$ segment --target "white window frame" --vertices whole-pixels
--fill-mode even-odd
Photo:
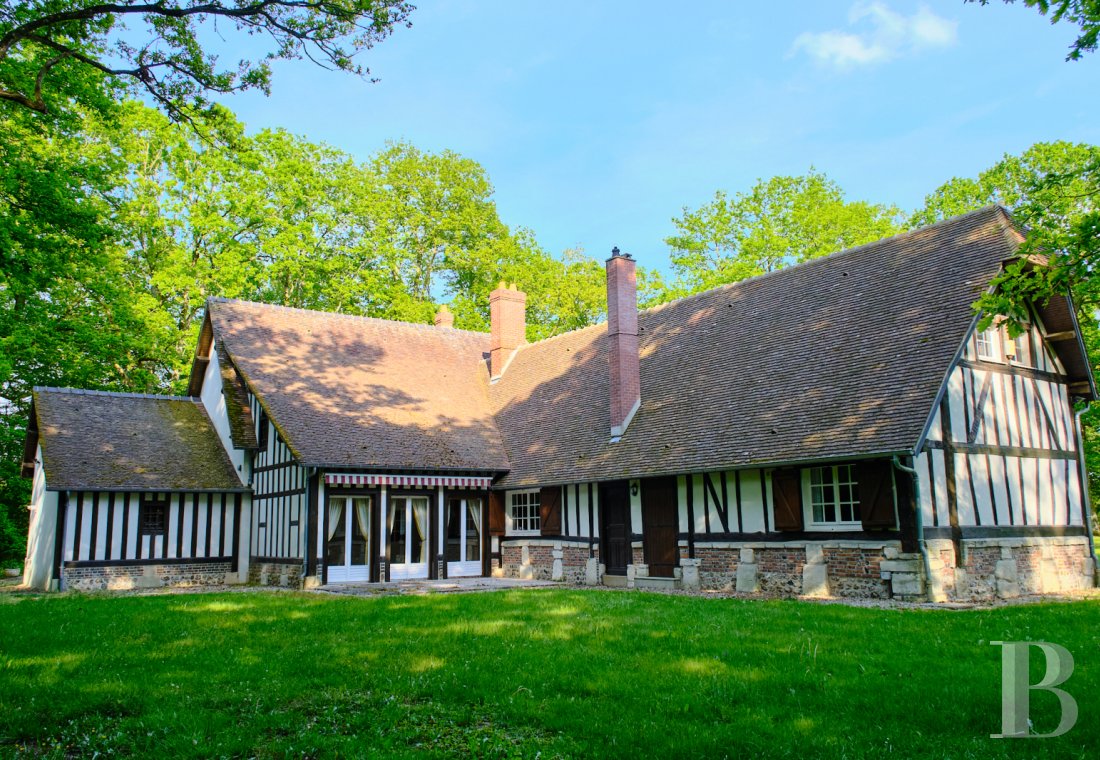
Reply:
[[[1004,364],[1006,359],[1001,341],[1000,327],[991,326],[986,330],[975,333],[975,347],[978,360]],[[982,346],[984,342],[987,345],[990,355],[983,354]]]
[[[804,468],[802,472],[804,523],[808,530],[819,531],[863,531],[862,521],[858,517],[860,509],[858,490],[858,482],[856,478],[855,465],[841,463],[841,464]],[[857,520],[849,521],[818,522],[814,519],[811,480],[811,472],[818,469],[830,471],[833,482],[835,515],[840,515],[841,503],[839,496],[839,468],[847,468],[849,482],[852,488],[852,503],[853,515],[857,516]]]
[[[506,531],[507,535],[524,536],[530,536],[541,535],[541,512],[540,493],[538,489],[515,491],[508,492],[508,503],[506,513]],[[533,509],[533,514],[528,514],[517,518],[514,513],[516,506],[515,499],[519,496],[524,496],[528,503],[520,505],[529,510]],[[528,527],[521,529],[516,526],[520,520]],[[534,528],[530,527],[533,522]]]

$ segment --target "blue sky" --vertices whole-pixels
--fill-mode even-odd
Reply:
[[[456,151],[483,164],[496,189],[497,206],[506,224],[531,228],[544,248],[556,253],[577,245],[601,259],[614,244],[635,254],[643,265],[665,268],[672,216],[707,201],[716,190],[745,191],[759,178],[804,172],[812,165],[838,182],[852,198],[918,208],[925,195],[952,176],[970,176],[1037,141],[1066,140],[1100,143],[1100,53],[1075,63],[1063,61],[1076,27],[1055,25],[1027,7],[932,0],[749,2],[574,2],[421,0],[410,29],[403,29],[361,59],[381,81],[375,84],[300,62],[278,64],[271,97],[249,92],[225,101],[252,130],[278,126],[365,158],[391,140],[407,140],[424,149]]]

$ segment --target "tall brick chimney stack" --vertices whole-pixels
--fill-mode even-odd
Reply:
[[[502,281],[490,295],[490,319],[491,323],[490,368],[491,378],[499,378],[515,350],[525,342],[526,324],[525,320],[526,294],[518,290],[514,282],[510,287]]]
[[[434,324],[438,327],[449,328],[453,327],[454,321],[454,316],[446,304],[442,304],[434,317]]]
[[[640,379],[636,274],[636,263],[629,254],[621,254],[616,246],[606,263],[607,283],[608,327],[607,335],[610,373],[610,404],[611,440],[616,443],[623,434],[640,405]]]

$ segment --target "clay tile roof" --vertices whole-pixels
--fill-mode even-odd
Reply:
[[[36,387],[33,398],[37,439],[41,447],[47,486],[55,490],[247,491],[240,481],[201,402],[187,397],[158,396]]]
[[[299,461],[305,465],[364,468],[425,469],[496,472],[509,469],[501,438],[489,408],[487,367],[488,335],[452,329],[212,298],[207,305],[216,341],[223,346]]]
[[[910,451],[919,440],[947,371],[974,318],[971,305],[1019,244],[1003,209],[990,207],[925,228],[673,302],[639,314],[642,405],[620,442],[610,445],[606,325],[599,325],[522,347],[490,394],[512,469],[501,483],[510,487],[655,475]]]
[[[248,398],[247,390],[238,372],[232,363],[223,345],[217,344],[216,348],[219,359],[219,365],[231,439],[235,448],[253,450],[259,448],[256,436],[256,428]]]

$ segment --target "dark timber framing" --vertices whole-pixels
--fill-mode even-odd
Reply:
[[[252,474],[253,495],[252,500],[253,525],[249,544],[251,556],[273,557],[281,561],[302,561],[308,566],[310,555],[316,551],[306,545],[310,504],[310,479],[307,469],[301,465],[254,395],[248,394],[253,419],[257,421],[257,440],[263,444],[254,456]]]
[[[174,563],[226,558],[232,561],[237,570],[241,504],[243,496],[241,492],[183,492],[60,491],[58,497],[58,509],[53,568],[59,579],[62,568],[81,566],[110,566],[140,563]],[[143,528],[143,511],[150,508],[162,509],[163,521],[159,530],[151,533]]]

